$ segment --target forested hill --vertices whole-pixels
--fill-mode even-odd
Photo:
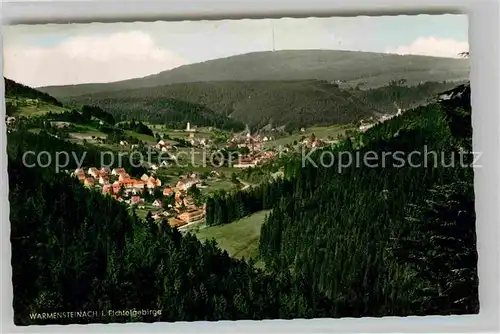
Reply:
[[[230,118],[223,114],[215,112],[208,107],[193,102],[177,100],[173,98],[151,99],[131,99],[126,94],[121,96],[125,102],[112,105],[107,104],[106,101],[97,103],[94,99],[80,99],[79,102],[85,100],[89,103],[77,103],[73,100],[63,100],[65,106],[72,107],[85,113],[92,113],[92,116],[99,118],[110,124],[114,124],[115,120],[120,121],[127,121],[134,119],[163,124],[171,128],[184,128],[187,122],[200,126],[209,126],[230,131],[241,131],[246,127],[241,121]],[[26,99],[37,99],[46,103],[45,108],[35,108],[25,115],[32,116],[46,114],[46,111],[51,111],[55,106],[62,107],[63,105],[60,101],[49,95],[36,89],[5,79],[5,89],[7,100],[7,115],[19,115],[20,101],[24,103]],[[110,110],[103,111],[98,106],[103,106]],[[69,112],[69,110],[62,109],[61,111]]]
[[[218,195],[207,202],[207,225],[225,224],[257,211],[273,209],[262,228],[260,242],[260,253],[268,268],[281,272],[290,270],[299,277],[303,277],[318,290],[337,301],[343,301],[353,316],[376,316],[410,314],[452,314],[477,313],[479,309],[473,180],[472,158],[470,153],[464,156],[464,166],[458,159],[462,150],[469,152],[471,147],[470,90],[466,88],[455,101],[433,104],[408,111],[332,148],[316,151],[311,157],[312,163],[300,156],[290,161],[285,168],[286,179],[270,184],[266,183],[249,191]],[[370,158],[369,163],[356,162],[356,156],[363,158],[367,153]],[[436,160],[431,159],[432,155],[425,156],[425,150],[436,153]]]
[[[119,158],[119,152],[114,152],[108,149],[107,154],[114,154],[107,157],[106,161],[102,161],[101,147],[87,143],[82,145],[58,138],[43,130],[36,134],[22,127],[7,133],[7,150],[8,156],[15,160],[22,161],[24,152],[33,152],[38,155],[41,152],[46,152],[39,156],[31,155],[27,155],[25,161],[27,165],[33,165],[38,164],[48,166],[44,169],[56,171],[58,161],[54,158],[61,152],[66,152],[75,158],[70,158],[65,169],[73,170],[78,167],[78,163],[75,159],[82,159],[86,165],[95,166],[99,166],[103,163],[116,163],[110,168],[119,167],[123,167],[132,175],[137,177],[147,172],[146,168],[140,165],[138,160],[122,159]],[[59,163],[63,163],[64,159],[62,157]],[[121,161],[121,165],[117,166],[119,161]]]
[[[352,51],[326,50],[285,50],[270,52],[256,52],[187,65],[145,77],[111,83],[44,87],[39,89],[59,98],[98,92],[153,87],[179,83],[221,81],[257,81],[320,80],[330,81],[341,80],[351,84],[363,83],[368,87],[375,87],[385,85],[390,81],[406,78],[411,85],[424,81],[442,81],[465,80],[469,79],[469,63],[467,59],[456,59],[409,55],[405,56],[393,54]]]
[[[408,108],[424,103],[440,92],[456,85],[455,83],[428,82],[412,86],[396,81],[379,88],[366,90],[354,89],[342,89],[337,84],[324,81],[308,80],[301,81],[210,82],[168,85],[159,87],[110,92],[105,92],[64,98],[63,101],[74,104],[95,104],[110,112],[118,119],[132,118],[154,122],[166,117],[171,101],[183,101],[212,110],[224,116],[229,116],[233,120],[243,122],[257,129],[270,124],[277,126],[287,125],[291,128],[298,128],[309,125],[341,123],[350,123],[382,113],[396,113],[395,101],[402,108]],[[184,114],[186,118],[197,116]]]
[[[44,92],[32,88],[16,82],[12,80],[8,79],[4,77],[5,89],[5,96],[8,97],[25,98],[34,99],[38,99],[44,102],[58,106],[62,106],[62,103],[52,96]]]
[[[231,118],[226,115],[215,112],[208,107],[195,103],[169,98],[158,98],[136,97],[128,94],[128,92],[123,92],[117,99],[107,98],[101,100],[85,99],[89,102],[84,104],[83,99],[79,100],[73,100],[73,106],[83,105],[88,104],[100,107],[114,116],[117,121],[128,121],[133,119],[158,124],[163,124],[171,128],[180,129],[185,127],[187,122],[200,126],[210,126],[221,129],[231,131],[242,131],[246,128],[241,120]],[[82,103],[74,103],[77,101]]]

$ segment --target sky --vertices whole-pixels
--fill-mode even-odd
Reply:
[[[309,49],[344,50],[424,55],[444,57],[458,57],[458,53],[468,51],[468,21],[466,15],[413,15],[415,16],[347,17],[317,18],[247,19],[243,20],[156,22],[70,24],[26,25],[4,26],[4,76],[31,87],[110,82],[146,76],[187,64],[252,52],[273,50],[273,29],[275,50]]]

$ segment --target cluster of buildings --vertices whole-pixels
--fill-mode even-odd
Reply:
[[[187,138],[186,140],[194,147],[206,148],[210,146],[212,142],[208,139],[204,137],[196,137],[194,133],[192,131]],[[157,144],[152,146],[152,148],[156,149],[162,152],[166,152],[170,151],[175,147],[169,143],[164,140],[159,140]]]
[[[263,143],[272,140],[272,138],[267,136],[256,135],[252,136],[249,131],[245,134],[237,134],[232,137],[228,142],[228,146],[235,146],[239,148],[247,147],[251,151],[249,152],[253,152],[260,151],[263,147]]]
[[[203,137],[197,137],[193,134],[195,133],[190,133],[187,140],[192,146],[204,148],[209,147],[211,143],[207,138]]]
[[[200,207],[196,205],[195,200],[187,194],[188,190],[192,187],[200,187],[202,181],[196,173],[180,177],[179,181],[176,183],[175,187],[166,187],[163,195],[174,196],[173,215],[168,220],[169,225],[175,227],[180,227],[194,222],[201,221],[205,216],[205,206]]]
[[[300,144],[307,147],[316,148],[322,147],[326,145],[327,144],[325,141],[315,138],[312,134],[311,136],[303,138],[300,142]]]
[[[146,190],[152,193],[156,188],[161,186],[161,180],[151,175],[143,174],[139,180],[132,177],[126,172],[124,168],[115,168],[112,170],[105,168],[98,169],[94,167],[90,167],[86,171],[81,168],[75,170],[73,174],[76,177],[87,187],[92,188],[100,188],[104,194],[109,194],[117,197],[123,189],[123,195],[138,195],[142,193]],[[130,203],[135,204],[141,202],[139,200],[131,198]]]
[[[111,196],[120,202],[124,202],[132,206],[136,205],[142,208],[149,204],[157,211],[151,216],[156,220],[168,219],[169,225],[178,227],[186,225],[190,223],[202,220],[205,216],[205,207],[198,207],[192,197],[187,194],[189,188],[201,185],[201,180],[197,174],[193,174],[181,177],[174,187],[168,185],[163,188],[162,193],[163,197],[173,197],[173,204],[167,208],[163,208],[163,199],[156,199],[151,203],[147,203],[142,195],[147,191],[154,195],[154,191],[162,186],[161,180],[151,175],[144,174],[138,179],[133,178],[126,172],[124,168],[115,168],[111,170],[107,168],[96,169],[94,166],[87,169],[79,168],[74,171],[73,175],[81,181],[86,187],[96,189],[101,189],[102,193]]]
[[[261,165],[267,161],[274,159],[276,157],[276,153],[273,151],[263,151],[261,152],[255,153],[241,158],[236,164],[233,164],[233,167],[238,168],[246,168],[255,167]]]
[[[166,152],[172,149],[172,145],[168,143],[163,140],[160,140],[155,146],[155,148],[163,152]]]

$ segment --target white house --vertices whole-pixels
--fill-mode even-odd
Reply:
[[[179,190],[185,191],[194,185],[196,185],[201,182],[200,181],[198,178],[186,178],[188,179],[181,180],[176,184],[176,188]]]

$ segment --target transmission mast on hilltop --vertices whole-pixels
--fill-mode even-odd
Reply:
[[[274,29],[274,25],[272,28],[272,50],[274,53],[275,49],[275,38]]]

